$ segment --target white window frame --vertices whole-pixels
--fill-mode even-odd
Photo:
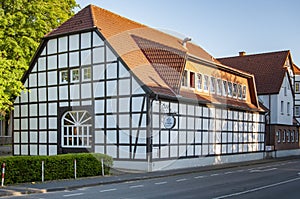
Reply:
[[[209,76],[208,75],[204,75],[204,77],[203,90],[206,92],[210,91],[209,90],[209,83],[210,85],[209,80]]]
[[[216,78],[211,76],[210,79],[210,92],[212,93],[216,93]]]
[[[75,68],[77,69],[72,69],[71,71],[71,75],[70,79],[71,77],[71,82],[74,83],[75,82],[79,82],[80,80],[80,72],[79,68]],[[74,73],[77,72],[77,74]]]
[[[68,83],[69,81],[69,74],[68,70],[61,70],[60,73],[60,83]]]
[[[201,73],[197,73],[197,90],[201,91],[202,89],[202,81],[203,83],[202,78],[202,74]]]
[[[285,144],[286,140],[286,130],[283,130],[283,137],[282,142],[284,142]]]
[[[82,80],[85,81],[90,81],[92,77],[91,71],[91,67],[86,67],[82,68]],[[88,77],[87,75],[88,73]]]
[[[242,91],[242,96],[243,100],[246,100],[247,98],[247,88],[244,84],[243,86]]]
[[[228,84],[228,95],[229,97],[233,97],[233,83],[232,82],[228,82],[227,86]]]
[[[222,96],[222,80],[218,78],[216,81],[217,94]]]
[[[188,85],[188,72],[189,71],[185,70],[183,72],[181,85],[184,87],[187,87]]]
[[[80,111],[68,111],[62,116],[61,123],[61,141],[62,147],[67,148],[91,148],[92,134],[92,118],[88,111],[82,110],[78,110]]]
[[[281,141],[281,130],[279,130],[276,132],[277,142],[278,143],[282,142]]]
[[[228,93],[228,85],[226,80],[223,80],[222,83],[222,93],[224,97],[227,97]]]

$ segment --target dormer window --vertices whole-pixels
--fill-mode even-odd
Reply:
[[[243,86],[239,84],[238,87],[238,97],[239,99],[243,99],[242,87]]]
[[[204,75],[204,82],[203,87],[204,91],[208,91],[209,85],[209,77],[206,75]]]
[[[188,83],[188,72],[185,70],[183,73],[182,82],[182,86],[183,86],[187,87]]]
[[[233,88],[231,87],[233,87],[231,82],[228,82],[228,96],[231,97],[233,96]]]
[[[221,79],[217,79],[217,93],[218,95],[222,95],[222,80]]]
[[[202,74],[197,74],[197,88],[198,90],[202,90]]]
[[[210,87],[210,91],[211,93],[215,93],[216,84],[216,80],[215,77],[211,77]]]
[[[233,85],[233,91],[232,95],[235,99],[236,98],[238,94],[238,90],[237,85],[235,82]]]
[[[225,80],[223,80],[223,85],[222,90],[223,96],[225,96],[226,97],[228,93],[228,88],[227,81]]]
[[[242,97],[245,101],[246,98],[246,86],[243,86]]]

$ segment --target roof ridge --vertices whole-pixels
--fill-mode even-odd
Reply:
[[[280,51],[274,51],[268,52],[258,53],[250,54],[246,54],[242,56],[237,55],[235,56],[225,57],[215,58],[219,60],[222,59],[226,59],[239,58],[246,57],[261,56],[275,54],[284,53],[288,53],[291,51],[289,50],[282,50]]]

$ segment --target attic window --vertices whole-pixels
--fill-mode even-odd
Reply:
[[[197,88],[198,90],[202,90],[202,74],[197,74]]]
[[[187,87],[188,83],[188,72],[185,70],[183,73],[182,82],[182,86],[183,86]]]
[[[190,76],[189,81],[189,85],[191,88],[195,88],[195,73],[194,72],[190,72],[190,74],[189,78]]]
[[[216,81],[215,77],[211,77],[210,90],[212,93],[215,93]]]
[[[245,101],[246,97],[246,86],[243,86],[242,95],[242,97]]]

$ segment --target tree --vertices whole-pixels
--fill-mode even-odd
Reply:
[[[0,110],[2,117],[13,109],[13,100],[25,89],[21,81],[21,79],[25,72],[28,68],[31,60],[41,40],[45,34],[49,32],[74,15],[74,9],[79,7],[75,0],[0,0]]]

